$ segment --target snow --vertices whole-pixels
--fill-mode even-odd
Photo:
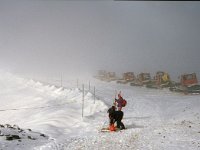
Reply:
[[[91,86],[95,85],[96,91],[95,104],[94,99],[93,91],[86,88],[84,99],[84,116],[82,119],[82,89],[71,85],[76,85],[76,80],[69,82],[63,83],[64,87],[60,87],[44,80],[44,82],[20,77],[10,73],[0,72],[0,134],[0,149],[11,150],[25,150],[29,149],[52,150],[67,150],[65,149],[74,150],[81,149],[88,150],[101,149],[128,150],[172,150],[195,150],[200,149],[200,95],[185,95],[178,93],[173,93],[166,89],[148,89],[144,87],[136,87],[118,84],[114,82],[103,82],[90,78]],[[127,101],[127,106],[123,108],[124,114],[123,122],[128,129],[118,132],[99,132],[100,129],[108,125],[107,109],[111,106],[117,90],[122,91],[122,95]],[[9,135],[18,135],[21,139],[5,140]],[[86,79],[79,83],[89,83]]]

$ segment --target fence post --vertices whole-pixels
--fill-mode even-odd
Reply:
[[[96,98],[95,93],[95,85],[94,88],[94,105],[95,103],[95,96]]]
[[[90,90],[90,79],[89,81],[89,92]]]
[[[82,86],[83,95],[82,96],[82,119],[84,115],[84,83]]]

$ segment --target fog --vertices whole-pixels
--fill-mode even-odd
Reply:
[[[167,71],[175,80],[181,73],[187,73],[196,72],[199,79],[200,77],[200,58],[200,2],[186,2],[182,1],[176,2],[146,2],[135,1],[129,2],[107,1],[74,1],[48,1],[44,0],[30,1],[12,1],[2,0],[0,3],[0,65],[1,69],[21,74],[43,76],[56,76],[60,74],[78,76],[85,74],[95,74],[98,70],[102,69],[110,71],[114,71],[120,75],[123,72],[132,71],[136,74],[143,72],[149,72],[153,74],[159,70]]]

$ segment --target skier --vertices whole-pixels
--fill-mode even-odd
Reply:
[[[113,107],[109,108],[107,112],[109,113],[109,124],[110,122],[109,126],[109,130],[111,131],[115,131],[116,130],[114,126],[114,123],[117,122],[117,128],[119,128],[121,130],[125,129],[125,127],[123,123],[121,121],[123,117],[123,112],[121,111],[117,111],[115,110],[115,106],[111,106]]]
[[[120,93],[118,95],[118,99],[115,98],[115,106],[117,102],[117,105],[118,111],[121,111],[123,106],[122,107],[123,99]]]

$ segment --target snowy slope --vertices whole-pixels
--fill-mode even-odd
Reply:
[[[20,78],[8,73],[0,72],[0,103],[0,124],[4,125],[6,124],[15,125],[24,130],[26,136],[22,137],[21,141],[16,140],[10,141],[5,140],[5,136],[0,136],[0,148],[3,149],[83,149],[125,149],[154,150],[177,150],[200,149],[200,95],[189,96],[173,93],[167,90],[147,89],[143,87],[133,87],[126,85],[117,84],[113,82],[107,83],[94,80],[90,82],[96,87],[96,100],[94,105],[93,95],[92,92],[85,92],[85,101],[84,118],[81,117],[82,93],[80,89],[72,87],[67,89],[54,86],[31,80]],[[116,90],[119,91],[121,90],[124,97],[128,102],[127,106],[123,109],[124,113],[124,117],[123,122],[128,129],[120,132],[102,133],[98,130],[103,126],[107,126],[108,122],[106,110],[112,105]],[[11,131],[17,133],[8,128],[0,128],[4,135]],[[28,136],[36,138],[36,140],[29,140]],[[67,83],[63,83],[68,87]],[[45,135],[45,137],[39,135]]]
[[[82,92],[78,89],[68,89],[58,88],[54,86],[44,85],[39,82],[35,82],[32,80],[28,80],[16,77],[10,74],[1,74],[0,81],[0,87],[1,91],[0,98],[1,102],[0,111],[0,123],[3,125],[7,124],[11,125],[16,125],[23,129],[30,129],[36,132],[47,135],[51,138],[45,143],[55,143],[59,139],[75,135],[81,134],[83,128],[87,126],[88,123],[83,121],[81,114],[82,98]],[[91,93],[86,93],[85,98],[85,105],[88,107],[85,107],[84,114],[86,116],[91,115],[100,111],[107,109],[107,106],[102,102],[97,100],[94,105],[93,100]],[[0,144],[2,148],[7,146],[11,149],[17,145],[9,143],[7,144]],[[30,146],[30,143],[22,143],[30,148],[34,148],[41,143],[35,143],[34,141],[32,146]]]
[[[200,97],[196,95],[194,96],[188,96],[172,93],[167,90],[161,90],[149,89],[137,87],[131,87],[127,85],[118,85],[115,83],[99,83],[100,87],[97,89],[104,89],[106,92],[99,91],[99,94],[103,93],[102,96],[104,96],[107,101],[107,103],[114,94],[114,90],[119,90],[123,91],[124,98],[126,98],[128,102],[127,106],[124,110],[125,114],[124,119],[124,123],[128,129],[122,132],[124,133],[119,133],[109,134],[107,137],[103,134],[99,134],[89,140],[87,138],[83,140],[82,144],[83,149],[98,149],[98,145],[103,149],[144,149],[151,150],[149,149],[157,150],[164,149],[169,150],[173,149],[177,150],[182,149],[200,149],[200,129],[199,131],[200,123],[200,109]],[[86,142],[92,140],[94,143]]]

